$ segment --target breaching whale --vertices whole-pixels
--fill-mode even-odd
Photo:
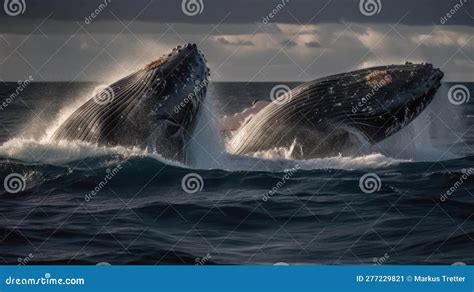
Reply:
[[[415,64],[407,63],[403,65],[394,65],[375,67],[329,76],[302,84],[270,103],[249,119],[231,136],[227,149],[231,154],[247,155],[282,147],[294,149],[292,156],[296,158],[314,158],[340,154],[347,155],[357,154],[362,145],[373,144],[381,141],[395,133],[407,125],[419,115],[431,101],[439,86],[444,73],[430,64]]]
[[[195,44],[189,44],[183,47],[179,46],[157,60],[137,71],[103,89],[78,108],[55,132],[51,138],[56,141],[63,140],[77,140],[109,146],[135,146],[157,152],[165,158],[181,161],[185,161],[185,152],[184,147],[194,126],[194,119],[206,94],[208,83],[209,70],[206,65],[206,60]]]
[[[429,64],[408,64],[402,65],[392,65],[369,68],[325,77],[300,85],[258,111],[239,128],[228,143],[227,149],[231,154],[246,155],[279,147],[298,148],[293,153],[293,158],[304,158],[323,157],[336,154],[354,154],[363,142],[377,143],[392,135],[407,125],[425,109],[440,86],[443,73]],[[77,140],[109,146],[135,146],[157,152],[165,158],[186,162],[186,146],[195,125],[195,120],[207,91],[209,71],[204,57],[195,45],[188,44],[184,48],[180,46],[134,73],[112,84],[94,96],[76,110],[56,131],[51,138],[55,141],[64,140]]]

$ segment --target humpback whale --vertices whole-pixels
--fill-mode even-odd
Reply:
[[[392,65],[369,68],[325,77],[298,86],[267,105],[249,119],[234,133],[227,146],[229,153],[240,155],[251,155],[260,151],[270,150],[281,147],[296,149],[292,155],[296,158],[314,158],[340,154],[347,155],[357,154],[362,145],[368,145],[377,143],[392,135],[407,125],[419,115],[431,101],[440,85],[443,74],[441,70],[433,68],[432,64],[417,64],[407,63],[403,65]]]
[[[302,84],[267,105],[263,104],[251,111],[252,117],[245,119],[245,123],[237,129],[227,144],[227,149],[231,154],[246,155],[281,147],[296,149],[293,153],[294,158],[310,158],[341,154],[349,155],[356,154],[361,145],[377,143],[394,134],[415,119],[429,104],[440,86],[443,73],[429,64],[407,64],[382,66],[333,75]],[[186,162],[186,145],[195,126],[195,120],[207,91],[209,71],[204,56],[193,43],[183,47],[179,46],[157,60],[100,91],[81,106],[56,130],[52,137],[53,141],[68,140],[78,140],[108,146],[136,146],[159,154],[165,158]]]
[[[194,120],[205,97],[208,83],[209,70],[206,65],[206,60],[195,44],[188,44],[183,47],[179,46],[157,60],[148,64],[136,72],[125,77],[103,89],[78,108],[55,132],[52,137],[53,141],[66,140],[77,140],[109,146],[135,146],[157,152],[165,158],[181,161],[186,161],[184,147],[194,126]]]

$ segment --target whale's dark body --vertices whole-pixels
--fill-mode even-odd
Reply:
[[[371,68],[325,77],[300,85],[261,110],[237,131],[229,143],[228,149],[232,154],[247,155],[280,147],[289,147],[294,143],[297,147],[292,156],[299,158],[313,158],[340,154],[355,155],[361,144],[376,143],[395,133],[408,124],[426,108],[439,88],[443,73],[429,64],[408,64],[402,65],[394,65]]]
[[[188,44],[187,46],[174,48],[172,52],[149,64],[138,71],[112,84],[94,96],[74,112],[56,131],[53,135],[53,140],[77,140],[109,146],[135,146],[155,151],[166,158],[182,161],[186,158],[184,148],[194,125],[194,119],[205,96],[208,83],[208,69],[204,58],[195,45]]]

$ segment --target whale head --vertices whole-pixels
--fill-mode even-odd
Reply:
[[[53,134],[52,139],[56,141],[63,140],[79,140],[87,142],[113,146],[118,145],[145,148],[156,152],[166,158],[184,161],[184,148],[195,124],[195,119],[206,93],[208,82],[209,70],[206,65],[206,60],[194,43],[176,47],[176,48],[133,73],[111,84],[93,96],[68,117]]]
[[[377,67],[369,70],[363,70],[357,71],[357,83],[361,84],[350,103],[351,111],[346,117],[344,124],[358,129],[370,142],[375,143],[381,141],[395,133],[407,125],[417,117],[431,102],[438,88],[440,87],[443,74],[441,70],[435,68],[430,64],[412,64],[408,63],[404,65]]]
[[[206,64],[206,60],[195,44],[189,44],[184,46],[179,46],[175,48],[155,61],[145,65],[144,70],[149,72],[153,75],[154,83],[148,91],[152,98],[147,98],[148,108],[145,112],[148,118],[151,118],[159,123],[165,123],[170,135],[176,134],[178,132],[191,132],[193,121],[197,114],[201,104],[206,95],[207,87],[209,83],[209,70]]]
[[[132,118],[142,125],[148,125],[146,132],[150,133],[149,141],[147,147],[151,147],[167,158],[184,161],[184,147],[194,128],[196,117],[204,100],[209,82],[209,71],[207,67],[205,58],[194,43],[183,46],[178,46],[158,59],[144,66],[143,70],[154,80],[149,87],[148,96],[143,101],[143,105],[139,107],[139,114]]]

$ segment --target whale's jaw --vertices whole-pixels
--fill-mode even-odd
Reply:
[[[138,147],[156,152],[166,158],[175,160],[184,161],[186,142],[194,126],[195,118],[206,94],[209,73],[204,56],[200,52],[195,45],[189,44],[183,47],[179,46],[157,60],[146,65],[136,72],[109,85],[105,89],[93,96],[73,113],[56,131],[52,137],[53,141],[66,140],[70,141],[77,140],[101,145],[114,146]]]

